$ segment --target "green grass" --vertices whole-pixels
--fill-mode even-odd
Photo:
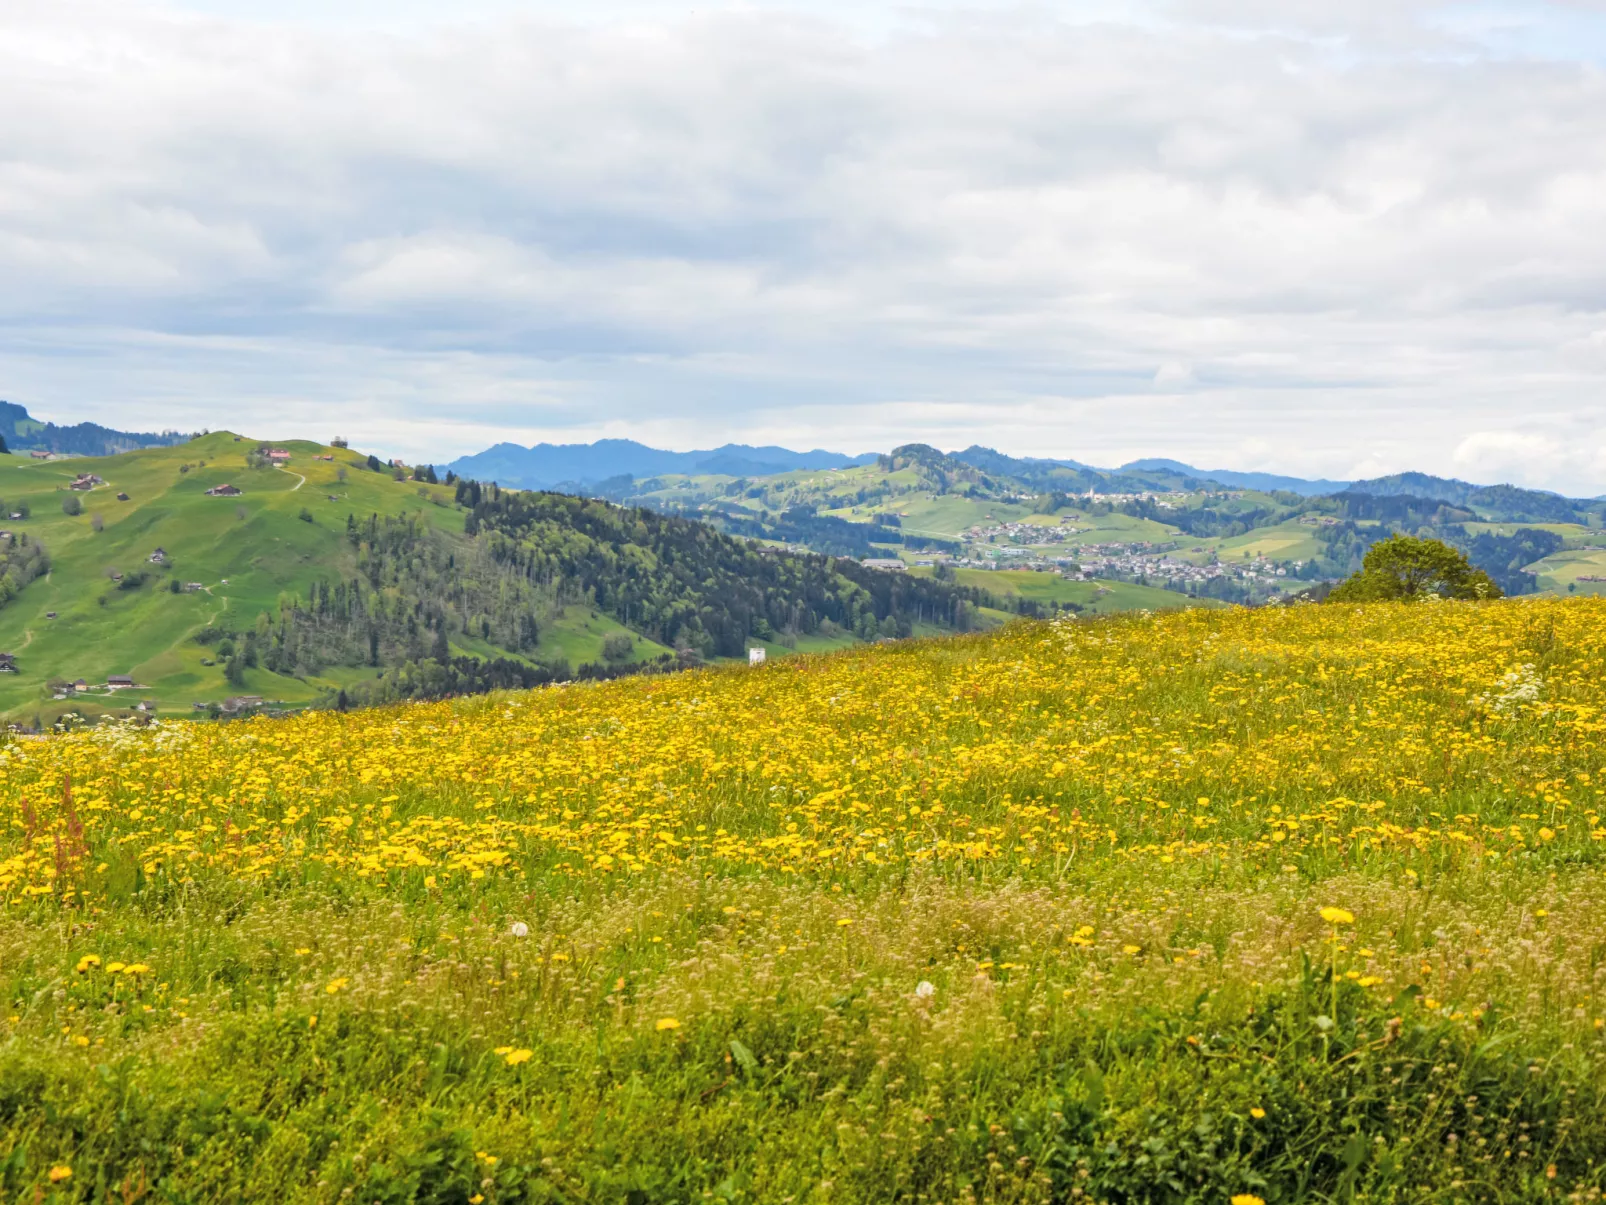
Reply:
[[[130,673],[150,690],[126,698],[150,698],[165,711],[188,712],[191,701],[210,701],[243,692],[224,683],[221,666],[202,667],[203,652],[186,641],[209,624],[239,629],[275,607],[282,593],[303,594],[313,580],[351,571],[355,564],[344,533],[347,515],[423,513],[439,528],[461,531],[463,519],[446,488],[402,482],[360,468],[357,454],[299,440],[276,445],[292,451],[291,469],[246,469],[244,456],[256,443],[221,431],[180,446],[107,457],[40,462],[11,458],[0,461],[0,496],[11,509],[26,499],[33,517],[5,524],[45,543],[54,565],[48,578],[36,581],[0,612],[0,650],[17,653],[20,673],[0,677],[0,714],[52,717],[69,708],[95,714],[99,704],[55,703],[43,688],[48,677],[103,682],[109,673]],[[314,698],[320,686],[262,672],[247,684],[246,692],[291,702]],[[81,496],[84,514],[69,518],[61,509],[67,483],[85,470],[103,477],[107,484]],[[151,577],[139,590],[119,591],[106,575],[144,571]],[[227,481],[246,491],[241,498],[207,498],[206,489]],[[170,579],[204,584],[202,592],[173,595],[167,589]],[[169,553],[170,565],[153,567],[146,558],[159,546]],[[313,515],[310,523],[299,519],[303,507]]]
[[[1317,540],[1314,528],[1292,521],[1277,526],[1258,528],[1239,536],[1225,538],[1185,541],[1185,549],[1201,546],[1215,551],[1222,562],[1240,563],[1260,557],[1275,561],[1318,559],[1324,552],[1324,546]]]
[[[987,570],[960,568],[954,570],[956,584],[983,589],[997,596],[1026,598],[1045,604],[1074,603],[1095,615],[1137,610],[1163,610],[1187,607],[1219,607],[1225,605],[1214,599],[1198,599],[1160,588],[1117,581],[1095,580],[1090,581],[1070,580],[1057,573],[1022,570]],[[921,566],[909,571],[922,576],[932,576],[934,568]]]
[[[634,640],[634,649],[626,663],[635,663],[652,659],[671,651],[646,637],[633,632],[605,614],[593,611],[581,605],[569,605],[563,609],[563,613],[547,623],[541,633],[537,656],[546,661],[558,654],[566,658],[573,668],[585,663],[603,661],[602,648],[607,636],[622,632]]]

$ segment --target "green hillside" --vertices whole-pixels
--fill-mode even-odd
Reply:
[[[1022,570],[991,570],[960,568],[953,571],[958,584],[978,588],[1002,599],[1022,598],[1036,602],[1050,609],[1070,604],[1082,611],[1099,614],[1141,610],[1167,610],[1185,607],[1219,607],[1225,604],[1210,598],[1195,598],[1161,588],[1111,580],[1069,580],[1059,575]],[[921,576],[933,574],[933,568],[918,567],[911,571]]]
[[[222,431],[184,444],[105,457],[39,461],[0,457],[0,496],[9,515],[26,506],[29,518],[8,520],[9,530],[45,544],[53,568],[0,611],[0,649],[16,654],[18,673],[0,676],[0,711],[14,715],[37,709],[47,720],[64,709],[45,689],[52,678],[102,683],[111,674],[128,674],[147,689],[74,701],[80,711],[123,710],[143,699],[169,712],[247,692],[293,703],[312,699],[326,684],[249,669],[244,687],[230,685],[206,648],[187,640],[205,626],[246,627],[287,593],[304,594],[313,581],[354,568],[345,532],[347,515],[426,513],[434,527],[462,532],[463,515],[452,505],[451,491],[370,471],[358,454],[301,440],[276,445],[292,453],[284,468],[248,468],[245,458],[258,444]],[[67,487],[81,473],[93,473],[104,481],[83,493]],[[207,490],[228,483],[244,491],[237,497],[208,497]],[[62,511],[65,499],[78,499],[83,513],[70,516]],[[149,560],[158,547],[167,553],[162,565]]]
[[[23,723],[53,724],[61,715],[193,714],[245,696],[264,705],[359,704],[619,674],[649,662],[686,665],[710,658],[745,659],[753,646],[778,656],[1007,619],[981,591],[750,544],[691,521],[560,495],[501,491],[469,482],[438,484],[353,451],[300,440],[268,445],[223,431],[185,443],[101,458],[0,458],[0,501],[8,535],[0,544],[0,651],[14,657],[15,672],[0,674],[0,713]]]

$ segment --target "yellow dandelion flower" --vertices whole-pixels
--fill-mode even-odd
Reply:
[[[1320,909],[1321,919],[1334,926],[1347,925],[1353,925],[1355,921],[1353,913],[1343,908],[1332,906],[1325,906]]]
[[[1257,1120],[1264,1119],[1267,1115],[1265,1109],[1257,1106],[1251,1108],[1249,1111],[1251,1117]]]
[[[80,974],[85,974],[92,969],[101,966],[101,960],[98,955],[90,954],[86,954],[79,959],[75,968],[76,972]]]
[[[517,1066],[529,1061],[533,1056],[533,1051],[529,1049],[517,1049],[509,1052],[505,1055],[505,1061],[508,1066]]]
[[[337,994],[348,986],[351,980],[347,977],[337,977],[329,982],[324,989],[327,994],[333,995]]]
[[[1263,1198],[1253,1194],[1243,1193],[1232,1195],[1230,1205],[1265,1205]]]
[[[71,1178],[73,1174],[73,1170],[70,1165],[58,1164],[49,1169],[48,1178],[51,1183],[60,1183]]]
[[[675,1030],[681,1028],[681,1023],[678,1019],[671,1017],[665,1017],[659,1019],[656,1023],[655,1028],[659,1031]]]

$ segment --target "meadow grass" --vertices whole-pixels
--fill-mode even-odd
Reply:
[[[95,732],[11,744],[0,762],[0,1000],[0,1192],[18,1200],[1222,1202],[1599,1200],[1606,1169],[1606,948],[1600,792],[1606,605],[1579,600],[1192,612],[1012,626],[997,634],[869,648],[769,665],[293,720]]]

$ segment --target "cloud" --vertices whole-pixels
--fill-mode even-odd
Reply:
[[[765,4],[737,9],[597,4],[579,24],[551,5],[516,13],[492,4],[457,24],[384,29],[258,18],[214,0],[204,13],[90,0],[23,0],[0,14],[0,107],[28,118],[0,126],[0,393],[54,416],[161,426],[334,421],[386,451],[441,457],[495,440],[633,433],[682,447],[738,437],[864,449],[915,439],[1107,462],[1141,454],[1339,476],[1359,466],[1500,474],[1578,492],[1606,492],[1598,433],[1606,430],[1606,78],[1583,39],[1574,54],[1511,52],[1502,29],[1594,20],[1591,7],[1522,6],[1502,25],[1463,5],[1217,1],[984,8]],[[1521,429],[1533,450],[1500,460],[1500,432]]]

